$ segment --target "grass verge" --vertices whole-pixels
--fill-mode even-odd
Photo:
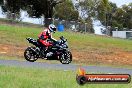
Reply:
[[[132,83],[128,84],[87,84],[83,86],[81,86],[76,83],[76,78],[75,80],[76,74],[76,72],[74,71],[66,71],[58,70],[46,69],[30,68],[15,67],[1,66],[0,67],[0,88],[130,88],[132,87]]]
[[[131,48],[132,41],[130,40],[120,39],[108,37],[100,36],[89,34],[84,34],[69,32],[57,32],[53,35],[57,38],[63,35],[64,36],[69,40],[69,43],[71,47],[79,50],[80,49],[84,49],[85,52],[86,49],[93,48],[103,50],[110,48],[117,48],[129,51],[132,51],[132,46]],[[30,37],[37,38],[38,34],[44,29],[37,28],[27,27],[18,26],[4,25],[0,25],[0,30],[1,38],[0,36],[1,43],[6,44],[20,45],[24,45],[27,44],[25,40],[26,37]]]

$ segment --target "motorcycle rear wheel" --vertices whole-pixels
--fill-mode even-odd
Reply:
[[[36,48],[34,47],[29,47],[25,50],[24,55],[25,59],[30,62],[35,62],[38,58],[36,53],[35,52],[35,51],[31,50]]]

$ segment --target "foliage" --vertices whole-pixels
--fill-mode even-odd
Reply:
[[[3,8],[5,12],[7,12],[10,18],[15,19],[15,15],[18,14],[18,15],[20,14],[20,10],[22,9],[27,11],[30,17],[33,17],[38,18],[42,16],[43,16],[45,17],[46,24],[50,24],[46,22],[49,22],[47,21],[46,20],[48,18],[52,18],[53,14],[53,9],[56,5],[57,4],[62,2],[64,0],[53,1],[55,0],[5,0],[5,3],[3,3]],[[11,17],[10,15],[11,13]]]
[[[120,8],[115,9],[117,10],[112,14],[113,19],[112,26],[114,27],[118,27],[118,28],[123,30],[123,28],[125,28],[129,30],[130,29],[132,29],[132,7],[131,3],[128,5],[124,5]]]
[[[109,2],[107,1],[109,0],[101,0],[100,3],[97,8],[98,14],[97,16],[100,21],[106,26],[108,25],[107,20],[110,20],[108,16],[109,14],[110,12],[111,14],[111,7]]]
[[[102,24],[106,26],[106,27],[111,26],[112,28],[110,31],[112,31],[112,29],[116,27],[120,28],[119,29],[119,30],[123,30],[123,28],[125,28],[129,30],[130,29],[132,29],[132,3],[131,3],[128,5],[124,5],[120,8],[117,7],[115,3],[110,2],[107,0],[85,0],[81,2],[80,3],[81,8],[82,6],[82,11],[84,10],[87,12],[83,15],[85,18],[85,20],[86,18],[88,23],[88,18],[95,18],[101,21]],[[86,16],[87,14],[87,18]]]
[[[3,0],[0,0],[0,5],[3,5]]]
[[[79,15],[78,12],[79,11],[75,11],[72,3],[70,0],[65,0],[63,3],[59,4],[55,7],[55,18],[57,18],[65,20],[78,20]]]
[[[28,13],[30,17],[38,18],[42,16],[46,17],[45,18],[45,23],[47,26],[50,22],[51,24],[52,19],[49,20],[48,18],[52,18],[53,16],[56,18],[67,20],[79,20],[79,14],[77,10],[75,10],[75,9],[71,1],[72,0],[4,0],[0,0],[0,5],[2,6],[2,10],[5,12],[7,12],[7,17],[13,19],[14,21],[17,17],[17,20],[20,16],[20,10],[26,10]],[[80,7],[81,5],[82,11],[82,16],[81,21],[83,17],[84,19],[83,20],[89,24],[89,25],[91,29],[92,20],[90,19],[95,18],[101,21],[101,23],[107,27],[107,26],[111,26],[113,28],[117,27],[121,30],[124,28],[128,29],[132,29],[132,3],[131,3],[128,5],[123,5],[122,7],[118,8],[115,3],[110,2],[107,0],[84,0],[79,3]],[[89,18],[89,22],[88,20]]]
[[[6,3],[4,3],[4,8],[3,8],[7,15],[7,19],[8,18],[15,20],[17,17],[18,19],[20,15],[19,11],[20,13],[21,4],[20,0],[6,0]]]
[[[93,24],[92,25],[92,20],[89,16],[86,20],[85,18],[85,22],[87,23],[88,32],[93,33],[94,33]]]
[[[88,32],[93,33],[94,33],[94,31],[92,23],[92,18],[96,18],[97,10],[96,10],[99,3],[99,0],[83,0],[85,1],[81,1],[79,4],[81,7],[81,16],[87,24],[88,28],[89,28],[88,31]]]

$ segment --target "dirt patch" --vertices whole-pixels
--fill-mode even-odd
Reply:
[[[104,65],[102,64],[115,65],[132,65],[132,52],[128,52],[119,50],[113,50],[113,51],[111,50],[106,52],[102,51],[92,51],[90,50],[80,51],[72,49],[73,59],[75,61],[81,63],[92,64],[90,63],[96,64],[100,64]],[[8,45],[0,44],[0,55],[10,56],[14,56],[23,57],[23,53],[27,46],[18,46]]]
[[[103,52],[99,51],[101,52],[91,51],[92,52],[88,51],[83,52],[79,51],[74,51],[74,50],[72,51],[74,58],[74,60],[78,61],[82,63],[85,63],[92,64],[90,63],[95,64],[99,64],[104,65],[102,64],[109,65],[132,65],[131,61],[132,63],[132,52],[120,51],[122,50],[118,51],[120,50],[115,51],[115,50],[108,52],[104,53],[106,52]]]
[[[13,56],[18,56],[22,57],[23,55],[23,54],[25,47],[21,46],[17,46],[9,45],[0,44],[0,55]]]

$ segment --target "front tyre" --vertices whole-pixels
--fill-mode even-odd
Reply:
[[[24,55],[25,59],[30,62],[34,62],[35,61],[38,59],[37,55],[34,50],[35,50],[35,47],[29,47],[25,50]]]
[[[61,54],[59,58],[61,63],[63,64],[67,64],[71,63],[72,59],[72,53],[69,51],[65,51],[67,52],[64,52]]]

